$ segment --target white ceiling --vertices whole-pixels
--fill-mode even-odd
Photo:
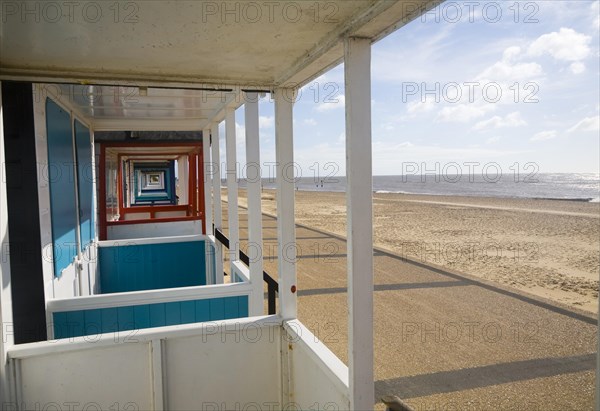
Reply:
[[[436,5],[441,0],[349,0],[274,2],[219,1],[215,2],[184,0],[180,1],[95,2],[10,2],[10,8],[3,7],[4,13],[0,22],[0,80],[6,79],[79,84],[50,86],[68,107],[90,122],[96,130],[199,130],[224,117],[224,108],[241,106],[242,90],[269,91],[278,86],[297,87],[308,82],[343,59],[343,39],[348,36],[368,37],[374,42]],[[149,86],[146,96],[139,94],[138,86]],[[56,7],[61,8],[62,16],[56,15]],[[119,4],[119,15],[115,14],[115,4]]]
[[[1,24],[0,53],[0,74],[9,77],[29,75],[53,78],[68,78],[80,80],[131,81],[137,84],[164,82],[271,87],[290,82],[298,83],[306,81],[342,58],[340,42],[347,35],[357,35],[375,40],[420,14],[419,7],[430,8],[440,0],[359,0],[272,2],[219,1],[215,2],[187,0],[183,1],[142,1],[121,3],[118,16],[113,2],[74,2],[79,6],[67,7],[67,2],[55,2],[49,7],[38,1],[11,2],[11,9],[5,9]],[[56,4],[64,16],[56,17]],[[93,7],[85,8],[87,3],[92,3]],[[226,15],[226,10],[235,11]]]
[[[128,130],[148,131],[167,130],[173,131],[192,130],[201,130],[208,124],[223,115],[225,106],[231,103],[235,104],[238,96],[232,92],[210,91],[183,89],[165,89],[149,87],[143,92],[137,87],[73,85],[69,84],[45,84],[38,86],[45,89],[41,94],[49,96],[60,102],[66,107],[88,121],[96,131],[103,130],[107,131]]]

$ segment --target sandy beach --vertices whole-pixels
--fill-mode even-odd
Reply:
[[[573,306],[591,312],[598,312],[598,290],[600,266],[600,204],[571,201],[507,199],[489,198],[433,196],[398,194],[374,194],[374,237],[375,245],[414,260],[455,270],[513,287],[535,295]],[[345,193],[296,191],[296,222],[346,237]],[[275,192],[264,189],[262,196],[263,212],[276,214]],[[246,206],[245,191],[240,189],[240,205]]]

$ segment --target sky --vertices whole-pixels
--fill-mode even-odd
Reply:
[[[372,50],[372,130],[374,175],[401,175],[418,171],[456,174],[484,171],[488,167],[521,177],[533,173],[573,172],[578,173],[600,173],[599,1],[552,1],[530,2],[447,2],[374,44]],[[294,106],[294,156],[298,164],[297,177],[312,177],[316,175],[345,175],[344,67],[343,63],[303,87]],[[273,102],[267,94],[260,104],[261,163],[275,162]],[[244,139],[244,113],[242,107],[236,111],[238,158],[243,170],[245,152]],[[220,145],[224,147],[224,124]]]

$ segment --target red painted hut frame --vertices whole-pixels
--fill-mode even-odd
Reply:
[[[99,235],[99,240],[107,240],[107,226],[141,224],[159,222],[170,222],[202,220],[204,232],[206,232],[204,193],[204,170],[202,166],[203,150],[201,142],[172,142],[114,143],[100,143],[100,151],[98,181],[99,185],[98,193]],[[168,157],[188,155],[188,204],[180,205],[158,205],[126,207],[123,196],[123,170],[121,158],[124,154],[119,153],[117,157],[118,161],[117,172],[117,190],[119,221],[107,221],[106,192],[107,177],[106,172],[106,151],[110,148],[131,148],[134,147],[140,149],[135,155],[136,159]],[[187,151],[165,154],[144,152],[143,148],[154,148],[157,147],[187,147]],[[187,216],[175,217],[156,217],[157,212],[185,211]],[[149,213],[151,218],[130,220],[123,219],[127,213]]]

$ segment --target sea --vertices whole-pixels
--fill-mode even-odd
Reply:
[[[468,196],[506,198],[550,199],[600,203],[600,174],[586,173],[541,173],[533,175],[518,175],[511,174],[488,176],[473,173],[469,175],[443,175],[439,174],[417,175],[373,176],[373,193],[394,193],[451,196]],[[328,177],[305,177],[296,179],[296,190],[309,191],[343,192],[346,190],[347,179],[339,175]],[[263,179],[263,187],[276,189],[276,183],[274,179]],[[239,180],[241,189],[246,185],[244,180]]]

